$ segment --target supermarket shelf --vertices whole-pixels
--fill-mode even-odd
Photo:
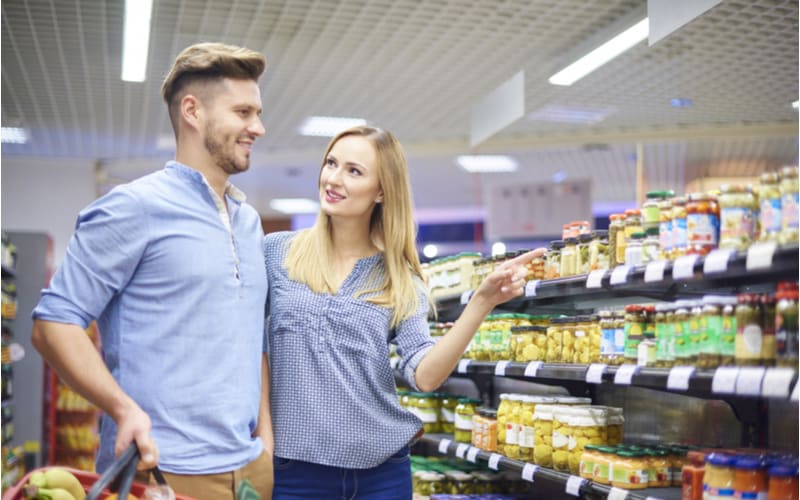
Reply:
[[[574,496],[591,495],[592,498],[607,498],[613,490],[615,500],[641,500],[649,499],[676,500],[681,498],[681,488],[651,488],[626,492],[622,490],[590,481],[570,474],[536,466],[533,464],[512,459],[476,448],[464,443],[458,443],[453,440],[451,435],[443,434],[426,434],[421,438],[422,442],[438,447],[439,453],[477,463],[487,464],[491,468],[519,472],[522,478],[535,483],[540,480],[562,485],[566,494]]]
[[[451,376],[467,376],[472,374],[491,375],[540,381],[546,380],[627,385],[722,399],[735,397],[752,398],[797,399],[797,370],[789,368],[726,367],[711,370],[702,370],[691,367],[657,368],[631,365],[609,366],[598,364],[593,365],[510,362],[462,360]]]
[[[528,283],[525,296],[500,305],[499,309],[517,312],[571,312],[575,310],[629,303],[636,299],[671,301],[683,296],[701,295],[705,293],[728,294],[743,290],[758,292],[760,285],[770,285],[782,280],[795,279],[800,271],[798,245],[783,246],[764,244],[753,245],[747,252],[737,252],[718,250],[707,256],[688,256],[675,261],[662,261],[644,266],[617,269],[550,280],[542,280]],[[454,320],[464,307],[464,302],[472,292],[466,292],[457,296],[450,296],[436,300],[437,309],[440,320]]]

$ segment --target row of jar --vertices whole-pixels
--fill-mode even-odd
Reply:
[[[701,500],[707,498],[730,499],[748,498],[768,500],[798,500],[798,464],[797,457],[783,455],[756,453],[752,450],[693,450],[688,453],[688,460],[682,471],[682,498],[688,500]]]
[[[413,455],[410,457],[413,489],[415,495],[425,496],[441,494],[462,495],[514,494],[528,492],[530,488],[530,483],[525,483],[520,476],[509,471],[492,471],[473,463],[463,461]]]
[[[472,284],[473,262],[482,256],[477,252],[463,252],[458,254],[440,258],[422,265],[422,270],[431,298],[435,300],[459,295],[470,288]]]

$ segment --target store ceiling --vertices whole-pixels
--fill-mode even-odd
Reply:
[[[84,157],[104,164],[109,181],[130,179],[156,169],[173,153],[158,140],[172,133],[159,92],[160,82],[178,51],[197,41],[224,41],[264,51],[269,67],[261,82],[266,136],[258,141],[250,171],[235,180],[264,215],[273,215],[267,204],[272,197],[315,196],[318,166],[328,139],[299,136],[297,128],[308,115],[356,116],[393,131],[406,146],[417,210],[423,220],[463,219],[481,213],[485,188],[491,184],[550,181],[555,173],[568,179],[592,178],[594,205],[634,202],[637,142],[641,147],[646,185],[679,190],[700,176],[752,175],[798,161],[797,111],[790,104],[798,99],[798,5],[796,0],[725,0],[655,45],[641,44],[568,88],[549,85],[547,78],[566,63],[565,54],[645,2],[638,0],[290,0],[279,1],[155,0],[147,82],[129,83],[120,80],[124,0],[7,0],[2,2],[2,124],[27,128],[32,139],[25,145],[3,144],[2,156]],[[525,112],[529,115],[549,105],[609,112],[605,120],[592,124],[566,124],[522,118],[473,149],[469,145],[471,106],[522,69],[525,75]],[[508,153],[522,164],[516,174],[467,174],[454,163],[456,154]],[[692,99],[691,107],[672,107],[674,98]]]

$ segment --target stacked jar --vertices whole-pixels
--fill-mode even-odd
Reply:
[[[608,231],[609,245],[609,268],[613,268],[617,266],[625,263],[625,249],[626,245],[625,234],[625,214],[612,214],[608,217],[610,222]]]
[[[563,240],[555,240],[550,242],[550,248],[546,255],[545,266],[545,279],[555,279],[561,277],[561,272],[560,268],[561,264],[561,253],[565,244]]]
[[[574,474],[578,473],[582,453],[586,444],[602,445],[607,444],[607,434],[608,414],[606,409],[597,407],[575,407],[567,420],[567,428],[566,433],[568,441],[568,470]]]
[[[497,449],[498,453],[505,454],[506,426],[512,403],[509,398],[511,394],[503,393],[499,397],[499,402],[497,412],[497,430],[498,434],[497,441]]]
[[[757,194],[759,202],[758,221],[758,237],[759,241],[780,241],[782,225],[782,208],[780,182],[780,175],[776,172],[769,172],[761,175]]]
[[[573,336],[575,341],[574,350],[574,354],[571,362],[578,364],[586,364],[600,362],[601,334],[599,323],[599,317],[596,315],[583,315],[576,317]]]
[[[687,224],[687,243],[686,254],[706,255],[718,246],[720,227],[720,209],[715,196],[703,193],[691,193],[686,204]]]
[[[798,167],[784,167],[781,171],[781,182],[780,186],[782,210],[781,209],[782,218],[780,242],[784,244],[797,244],[798,240],[798,209],[800,205],[798,202]]]
[[[513,360],[518,362],[545,361],[547,349],[547,327],[531,325],[532,326],[516,326],[511,328],[512,334],[512,348],[514,353]]]
[[[721,193],[719,197],[720,215],[720,234],[719,247],[745,251],[754,240],[756,232],[756,213],[758,205],[754,194],[749,186],[741,185],[723,185],[720,189]]]
[[[553,444],[552,439],[554,411],[557,405],[545,404],[537,405],[533,415],[534,439],[534,453],[533,460],[535,464],[544,467],[552,467],[553,463]]]
[[[454,394],[440,393],[439,410],[439,423],[440,431],[449,434],[454,434],[455,413],[455,409],[458,403],[459,396],[453,395]]]
[[[564,361],[563,356],[563,329],[568,320],[565,318],[555,318],[550,321],[550,324],[547,329],[547,339],[546,362],[551,363],[559,363]]]
[[[535,429],[533,423],[533,418],[536,408],[539,404],[552,404],[557,400],[551,397],[544,396],[524,395],[522,398],[519,414],[518,442],[519,446],[519,459],[525,461],[531,462],[534,458],[535,434]]]
[[[521,417],[522,403],[524,396],[520,394],[509,394],[507,398],[508,408],[505,418],[505,438],[502,449],[504,454],[509,458],[516,459],[520,458],[520,454],[519,437],[522,426],[521,421]]]

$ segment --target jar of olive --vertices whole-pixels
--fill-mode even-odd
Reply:
[[[590,249],[592,241],[596,238],[596,234],[592,232],[588,233],[579,234],[576,257],[576,274],[588,274],[590,267]]]
[[[725,297],[711,296],[704,296],[702,300],[701,335],[697,366],[701,368],[715,368],[721,365],[722,349],[721,350],[722,316],[723,306],[722,301]]]
[[[560,265],[561,267],[561,253],[565,244],[563,240],[555,240],[550,242],[550,249],[546,255],[545,268],[545,275],[546,279],[552,279],[559,278],[561,275]]]
[[[753,242],[755,236],[757,203],[755,196],[749,186],[741,185],[724,185],[720,187],[721,193],[719,197],[720,213],[720,235],[719,248],[730,248],[743,251]]]
[[[721,355],[720,362],[720,366],[731,366],[735,365],[735,345],[737,333],[737,327],[735,311],[737,303],[737,297],[724,297],[720,299],[722,310],[722,314],[720,336],[720,349]]]
[[[664,200],[669,198],[675,194],[671,191],[651,191],[646,193],[646,200],[642,206],[642,224],[645,231],[649,228],[658,228],[660,221],[660,203]]]
[[[780,184],[780,175],[776,172],[768,172],[761,175],[758,191],[759,206],[758,227],[759,241],[779,241],[781,232],[782,218],[782,206]]]
[[[638,358],[638,345],[644,339],[645,321],[645,314],[643,306],[635,304],[630,304],[625,307],[625,342],[624,355],[625,363],[636,365]]]
[[[425,433],[435,433],[440,432],[439,419],[439,399],[432,393],[416,393],[415,406],[415,415],[422,420]]]
[[[661,253],[659,237],[659,231],[658,227],[650,227],[645,232],[645,238],[642,244],[642,263],[645,264],[661,259]]]
[[[608,230],[596,230],[592,232],[592,239],[589,245],[589,266],[587,272],[600,269],[609,269],[609,251]]]
[[[624,264],[625,243],[624,228],[625,214],[611,214],[609,217],[608,242],[609,250],[609,268],[613,268],[620,264]]]
[[[578,238],[566,238],[564,241],[564,246],[561,250],[560,271],[560,277],[571,276],[577,274],[578,248],[577,249]]]
[[[458,396],[446,393],[440,393],[440,410],[439,417],[440,431],[449,434],[454,434],[455,410],[458,403]]]
[[[772,294],[762,294],[759,299],[762,322],[762,332],[763,338],[761,352],[762,365],[767,366],[774,366],[776,355],[776,340],[775,336],[776,316],[775,312],[776,306],[776,297]]]
[[[784,167],[781,171],[781,182],[780,186],[782,210],[782,224],[780,242],[786,244],[797,244],[798,238],[798,167]]]
[[[686,205],[687,201],[685,197],[677,197],[672,199],[672,211],[671,216],[672,224],[672,249],[670,258],[674,259],[686,254],[687,246],[687,216]]]
[[[670,199],[659,202],[659,233],[660,255],[660,259],[668,259],[671,257],[672,245],[672,202]]]
[[[737,365],[746,366],[757,366],[761,364],[761,355],[763,339],[762,322],[758,296],[754,294],[741,294],[737,296],[736,317],[737,330],[735,346],[735,360]]]
[[[656,349],[656,366],[661,368],[670,367],[669,356],[669,345],[670,333],[669,326],[666,320],[667,312],[669,304],[656,304],[654,319],[655,327]]]
[[[694,365],[694,360],[692,356],[690,338],[690,326],[689,328],[690,312],[688,301],[677,301],[673,317],[673,328],[674,348],[675,364],[679,366]]]
[[[477,412],[477,407],[481,404],[480,400],[469,398],[460,398],[455,408],[454,435],[455,441],[465,443],[471,443],[473,422],[472,423],[473,415]]]
[[[794,282],[779,282],[775,297],[777,301],[775,310],[776,350],[776,366],[797,368],[798,364],[798,284]]]
[[[702,301],[698,300],[689,301],[689,340],[690,346],[689,350],[690,356],[696,366],[700,354],[703,331],[702,330],[703,306]]]

